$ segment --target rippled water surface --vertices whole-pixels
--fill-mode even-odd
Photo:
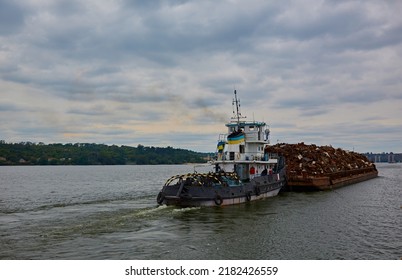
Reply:
[[[246,204],[216,208],[180,208],[163,206],[157,207],[156,196],[167,178],[178,173],[187,173],[194,169],[190,165],[171,166],[64,166],[0,167],[0,259],[400,259],[402,255],[402,164],[379,164],[378,168],[380,173],[378,178],[333,191],[310,193],[282,193],[276,197]]]

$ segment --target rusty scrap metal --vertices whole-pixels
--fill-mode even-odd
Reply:
[[[318,146],[314,144],[308,145],[303,143],[293,144],[279,143],[272,146],[267,146],[265,152],[270,153],[274,153],[282,155],[286,158],[287,172],[289,176],[318,177],[325,176],[329,174],[340,173],[346,171],[369,169],[376,169],[374,163],[368,160],[364,155],[354,152],[332,147],[333,146]]]

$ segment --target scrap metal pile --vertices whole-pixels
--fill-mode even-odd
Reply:
[[[374,163],[370,162],[365,156],[355,152],[347,151],[338,148],[336,149],[330,146],[318,146],[314,144],[308,145],[303,143],[291,144],[280,143],[266,148],[265,152],[283,155],[286,159],[288,177],[301,176],[318,177],[330,174],[349,172],[357,172],[360,170],[366,170],[371,169],[376,170]]]

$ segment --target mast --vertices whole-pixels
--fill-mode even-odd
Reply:
[[[240,101],[237,97],[237,93],[235,89],[234,92],[234,96],[235,96],[232,102],[232,106],[236,106],[236,113],[233,107],[233,111],[234,117],[231,118],[233,119],[237,119],[238,129],[240,126],[240,118],[244,118],[241,116],[240,107]]]

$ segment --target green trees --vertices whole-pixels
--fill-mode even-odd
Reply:
[[[42,143],[23,142],[17,143],[6,143],[3,139],[0,142],[0,165],[114,165],[137,164],[172,164],[195,163],[201,163],[206,162],[206,158],[208,154],[181,149],[177,149],[170,147],[163,148],[157,147],[146,147],[140,144],[136,147],[124,146],[119,147],[115,145],[110,146],[102,144],[86,143],[65,144],[57,143],[46,145]]]

